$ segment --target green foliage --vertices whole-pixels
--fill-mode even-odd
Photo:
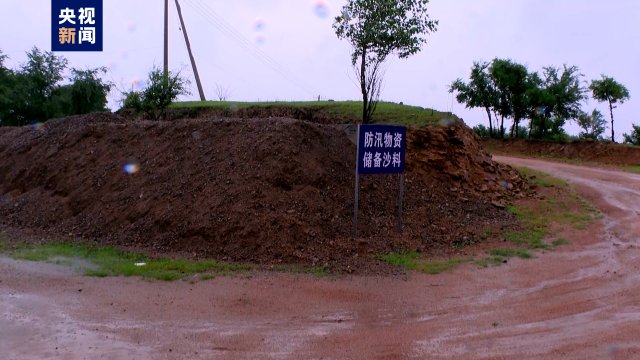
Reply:
[[[586,97],[586,90],[581,84],[581,75],[578,68],[565,66],[561,69],[552,66],[544,68],[542,77],[536,72],[530,73],[526,67],[511,60],[495,58],[491,63],[483,62],[475,62],[472,68],[469,82],[458,79],[451,84],[449,91],[456,94],[457,101],[465,104],[467,108],[483,107],[489,120],[489,132],[498,138],[505,138],[506,132],[503,119],[512,119],[510,138],[527,138],[564,139],[568,138],[563,128],[567,120],[576,118],[580,112],[580,104]],[[528,130],[521,126],[521,120],[530,119]],[[496,123],[495,130],[493,124],[494,119]],[[498,125],[498,115],[501,121]]]
[[[530,119],[531,137],[541,139],[550,139],[563,138],[564,133],[563,128],[567,120],[577,118],[582,113],[580,105],[586,98],[586,90],[582,85],[581,79],[583,76],[575,65],[570,67],[564,66],[563,69],[551,66],[543,68],[543,79],[536,73],[529,76],[529,89],[527,93],[527,97]]]
[[[367,123],[371,121],[378,102],[382,84],[383,71],[381,67],[389,55],[396,55],[402,59],[418,53],[426,42],[426,34],[436,31],[438,22],[430,19],[427,10],[428,0],[349,0],[343,8],[340,16],[336,17],[333,27],[339,39],[347,39],[353,47],[352,62],[358,74],[363,101],[362,122]]]
[[[86,275],[102,277],[109,276],[140,276],[146,278],[168,281],[180,279],[195,274],[202,274],[211,276],[249,270],[247,266],[241,265],[220,263],[213,261],[198,261],[163,259],[150,259],[138,254],[124,252],[114,248],[106,247],[95,247],[73,244],[56,243],[32,246],[21,246],[10,254],[14,258],[31,261],[44,261],[74,264],[81,264]]]
[[[390,54],[397,54],[399,58],[406,58],[419,52],[426,41],[425,35],[436,30],[438,22],[430,19],[427,10],[428,0],[349,0],[342,10],[341,15],[336,18],[333,26],[339,39],[348,39],[353,48],[352,61],[355,66],[360,58],[369,56],[384,61]]]
[[[593,98],[600,102],[606,102],[609,104],[611,124],[611,141],[615,143],[615,135],[614,124],[613,109],[615,108],[615,104],[619,103],[621,104],[628,100],[630,96],[628,89],[623,85],[619,83],[614,79],[603,74],[601,80],[593,80],[590,86],[590,88],[593,94]]]
[[[122,94],[125,96],[122,102],[122,109],[126,109],[133,110],[136,112],[143,112],[142,94],[140,92],[132,91]]]
[[[10,107],[13,100],[12,91],[14,84],[14,80],[15,76],[11,70],[5,67],[4,63],[8,57],[2,53],[0,49],[0,125],[3,125],[11,115]]]
[[[106,111],[107,100],[107,96],[111,88],[111,84],[105,82],[100,78],[100,74],[107,74],[106,68],[100,67],[101,68],[82,70],[72,69],[72,84],[70,88],[71,105],[69,111],[69,113],[74,115],[100,111]]]
[[[499,101],[499,94],[492,80],[488,71],[490,64],[486,62],[474,62],[471,72],[469,83],[465,83],[462,79],[457,79],[450,85],[449,92],[456,93],[456,98],[459,103],[464,103],[467,108],[474,108],[481,107],[487,112],[489,127],[487,137],[494,137],[494,133],[492,111],[498,107]]]
[[[586,113],[582,113],[578,116],[577,123],[583,131],[578,135],[582,139],[600,140],[605,131],[607,122],[604,117],[600,111],[595,108],[590,114]]]
[[[61,85],[68,63],[66,59],[49,52],[40,50],[34,47],[27,55],[27,62],[15,71],[4,68],[3,62],[7,58],[0,53],[0,125],[9,125],[20,126],[35,122],[44,122],[52,118],[97,111],[104,111],[107,102],[106,98],[111,86],[100,79],[99,74],[107,72],[104,68],[92,69],[82,71],[73,69],[69,84]]]
[[[528,70],[525,66],[508,59],[494,59],[489,69],[489,72],[499,94],[498,103],[496,110],[497,113],[506,118],[511,118],[513,122],[511,133],[512,138],[519,136],[519,129],[520,121],[527,116],[528,111],[526,95],[529,85],[527,81],[528,77]],[[504,135],[504,129],[501,125],[501,131]]]
[[[633,124],[632,123],[633,131],[629,134],[624,134],[624,143],[627,144],[633,145],[640,146],[640,126]]]
[[[125,97],[123,101],[123,108],[138,111],[143,111],[149,116],[158,119],[166,114],[166,109],[176,100],[179,95],[189,94],[187,87],[189,82],[178,73],[169,72],[166,77],[163,70],[154,67],[150,72],[148,76],[148,84],[146,88],[140,92],[133,91],[123,94]]]
[[[487,129],[484,125],[480,124],[472,128],[472,130],[481,138],[487,138],[491,137],[491,133],[489,129]]]

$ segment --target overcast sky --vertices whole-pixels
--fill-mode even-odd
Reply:
[[[466,110],[448,94],[448,85],[459,76],[467,79],[473,60],[490,60],[496,57],[510,58],[536,71],[547,65],[577,65],[588,81],[606,73],[626,85],[632,99],[615,110],[617,133],[628,132],[633,122],[640,125],[640,1],[634,0],[431,0],[430,15],[441,22],[438,31],[430,36],[428,44],[421,53],[409,59],[388,61],[382,99],[455,112],[471,125],[486,123],[486,115],[482,109]],[[359,90],[355,83],[350,61],[350,46],[337,39],[331,25],[346,0],[180,0],[207,99],[215,99],[217,86],[228,89],[230,101],[314,100],[318,97],[339,100],[359,100]],[[163,0],[104,0],[105,14],[104,52],[98,53],[59,53],[69,59],[72,66],[79,68],[105,66],[110,69],[108,77],[117,87],[111,94],[110,106],[117,109],[122,91],[143,86],[148,71],[154,65],[163,66]],[[50,0],[2,1],[0,5],[2,42],[0,47],[10,58],[8,65],[14,68],[25,61],[25,52],[34,46],[50,51]],[[170,67],[193,79],[174,1],[170,1]],[[585,110],[599,108],[608,117],[607,107],[592,100],[584,105]],[[183,99],[197,99],[197,91],[192,80],[192,95]]]

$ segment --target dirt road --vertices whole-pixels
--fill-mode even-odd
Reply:
[[[491,359],[495,358],[631,359],[640,357],[640,175],[529,160],[499,157],[500,161],[529,166],[569,180],[605,214],[602,224],[595,225],[589,236],[570,239],[569,245],[531,260],[511,260],[503,266],[485,269],[469,265],[452,272],[434,276],[414,273],[406,277],[354,277],[328,279],[282,274],[261,274],[220,278],[193,284],[183,281],[168,283],[118,278],[95,279],[76,275],[70,270],[52,265],[0,260],[0,349],[5,359],[82,358],[101,359],[180,359],[184,358],[221,359],[365,359],[430,358]]]

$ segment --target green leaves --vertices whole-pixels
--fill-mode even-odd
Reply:
[[[606,121],[602,113],[599,110],[595,109],[590,114],[582,113],[578,116],[577,123],[583,130],[579,135],[580,138],[584,139],[599,140],[604,133],[606,129]]]
[[[339,39],[347,39],[353,46],[352,63],[356,69],[360,82],[360,87],[363,99],[363,122],[370,122],[378,100],[381,88],[383,71],[381,65],[389,55],[396,55],[402,59],[418,53],[426,42],[426,35],[437,30],[438,22],[430,19],[427,10],[428,0],[349,0],[343,8],[340,16],[336,17],[333,26]]]
[[[593,94],[593,98],[600,102],[608,102],[610,110],[611,126],[611,141],[615,143],[614,119],[613,114],[614,104],[619,103],[623,103],[631,97],[627,88],[612,78],[602,75],[602,79],[592,81],[590,88]]]
[[[581,102],[586,99],[586,90],[581,84],[582,75],[576,66],[559,68],[551,66],[544,68],[542,76],[536,72],[531,73],[526,66],[507,59],[496,58],[491,62],[475,62],[471,71],[470,80],[467,84],[460,78],[450,85],[450,92],[456,93],[456,99],[470,108],[481,107],[486,110],[489,120],[489,132],[493,134],[492,113],[512,120],[511,137],[526,136],[526,128],[520,127],[520,122],[525,119],[530,119],[528,135],[537,138],[551,138],[564,135],[563,127],[567,119],[574,119],[581,113],[580,106]],[[501,122],[499,136],[504,137],[505,129]]]
[[[124,94],[123,109],[131,109],[138,112],[143,111],[157,119],[164,115],[167,107],[180,95],[189,93],[187,87],[189,81],[179,75],[169,72],[166,77],[163,71],[156,67],[149,72],[147,88],[140,92],[132,91]]]
[[[619,83],[614,79],[608,76],[602,75],[602,79],[592,81],[590,88],[593,94],[593,98],[601,102],[609,102],[613,104],[618,103],[623,103],[630,98],[629,90],[623,85]]]
[[[633,124],[632,123],[633,131],[629,134],[624,134],[624,143],[627,144],[633,145],[640,146],[640,126]]]
[[[0,53],[0,125],[23,125],[35,122],[44,122],[51,118],[106,110],[107,97],[112,85],[105,82],[99,76],[106,73],[106,69],[102,68],[83,70],[71,69],[70,84],[61,85],[68,63],[67,59],[58,56],[48,51],[42,51],[35,47],[27,54],[27,61],[18,70],[14,71],[4,68],[3,63],[6,57]]]
[[[354,65],[364,53],[375,54],[376,60],[383,61],[391,54],[395,54],[402,58],[406,58],[420,51],[422,46],[427,42],[425,37],[428,33],[436,31],[438,22],[430,19],[427,10],[428,0],[351,0],[342,8],[342,14],[336,18],[333,26],[339,39],[348,39],[353,47],[352,61]]]

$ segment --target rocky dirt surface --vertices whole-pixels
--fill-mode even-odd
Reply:
[[[94,114],[50,121],[41,126],[5,129],[0,133],[0,227],[29,231],[56,240],[65,238],[90,241],[144,251],[152,255],[172,255],[264,264],[297,264],[328,267],[340,271],[376,272],[380,270],[374,256],[395,251],[421,251],[435,255],[453,251],[457,246],[481,241],[487,228],[502,229],[513,221],[504,209],[507,202],[528,193],[527,184],[511,167],[493,162],[471,131],[461,122],[409,130],[403,235],[396,233],[398,176],[362,177],[359,240],[351,241],[355,148],[346,126],[318,124],[285,118],[252,119],[224,118],[187,119],[164,122],[133,120],[114,114]]]
[[[119,278],[95,279],[76,275],[68,270],[53,265],[0,260],[0,345],[5,359],[82,358],[111,359],[128,358],[139,359],[377,359],[640,359],[640,221],[640,175],[533,160],[499,158],[505,162],[534,168],[566,179],[603,212],[604,218],[583,231],[563,234],[570,244],[530,260],[513,259],[503,266],[483,269],[470,265],[439,275],[410,274],[405,277],[349,276],[326,279],[284,274],[263,274],[219,278],[194,284],[184,281],[168,283]]]
[[[613,144],[604,142],[584,141],[577,141],[566,143],[547,141],[510,140],[506,141],[492,140],[483,140],[482,143],[491,152],[497,154],[512,155],[523,155],[532,157],[553,158],[568,159],[578,161],[607,165],[636,166],[640,165],[640,147],[620,144]]]

